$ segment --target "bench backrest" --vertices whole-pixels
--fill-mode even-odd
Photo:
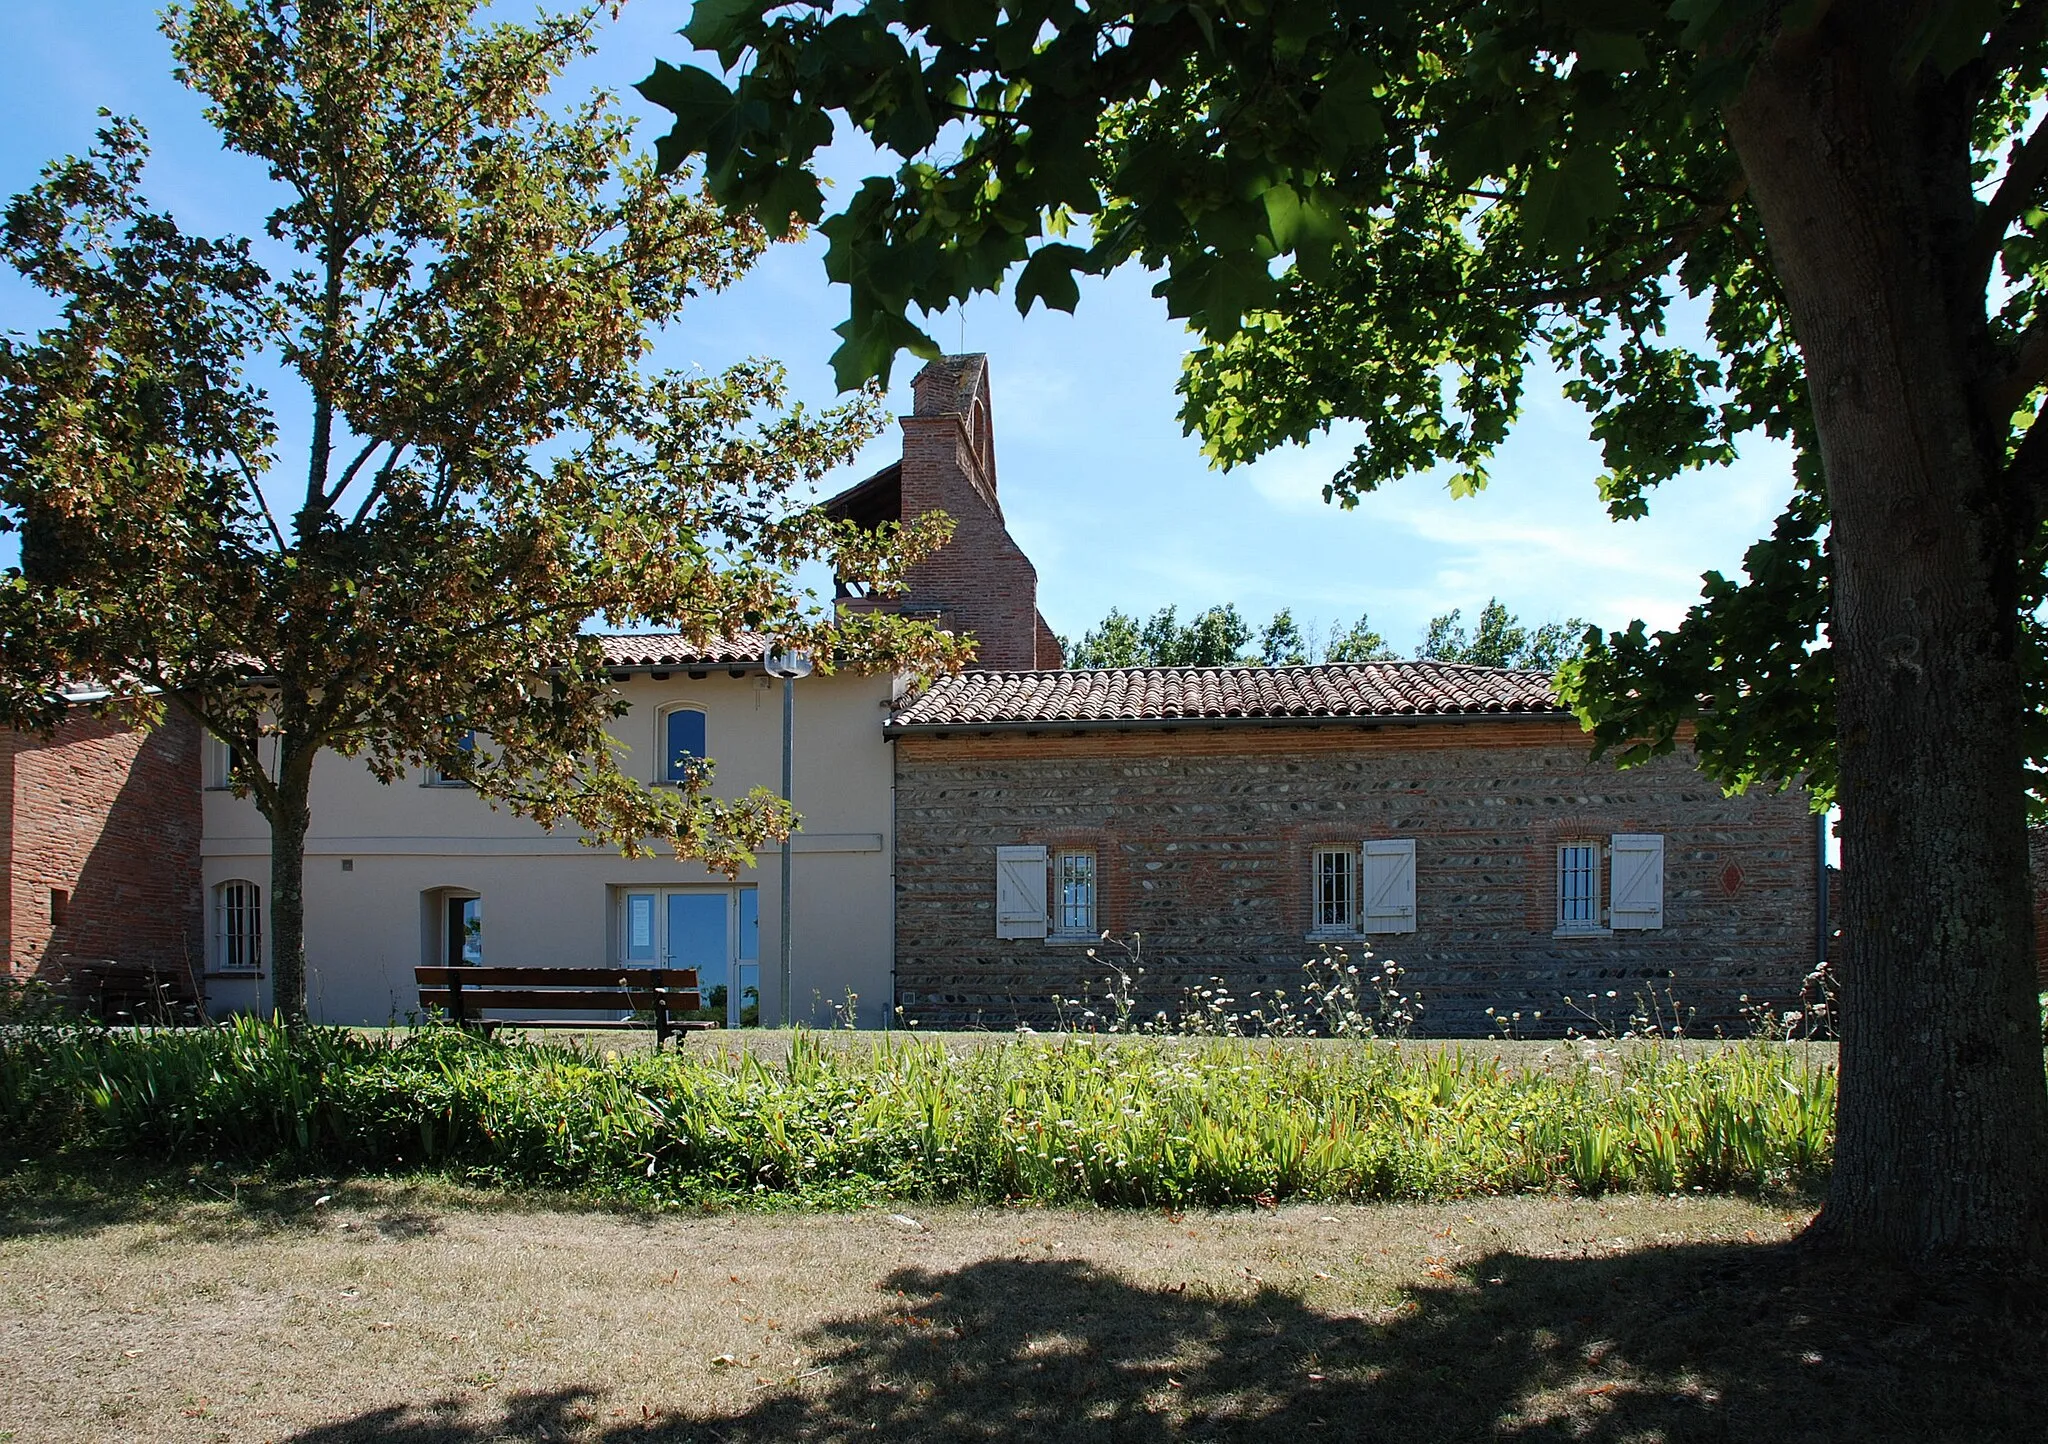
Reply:
[[[573,1011],[626,1009],[686,1013],[702,1007],[697,970],[692,968],[420,966],[415,968],[421,1006],[465,1014],[481,1011]]]

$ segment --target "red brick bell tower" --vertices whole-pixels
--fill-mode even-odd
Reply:
[[[904,437],[902,460],[825,503],[829,512],[867,524],[913,519],[933,510],[943,511],[955,522],[952,542],[910,572],[908,592],[893,599],[872,599],[841,595],[842,607],[884,606],[906,615],[934,617],[955,631],[972,634],[977,644],[977,667],[994,670],[1057,668],[1062,662],[1058,641],[1036,607],[1036,570],[1008,532],[998,496],[987,357],[975,354],[943,357],[926,365],[913,380],[913,413],[900,419]]]

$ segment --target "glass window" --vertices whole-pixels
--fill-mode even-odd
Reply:
[[[656,896],[650,893],[634,893],[626,895],[623,931],[623,955],[626,962],[653,964],[658,960],[656,933]]]
[[[1599,926],[1598,887],[1598,845],[1591,842],[1576,842],[1560,845],[1557,853],[1558,893],[1558,924],[1560,928],[1590,928]]]
[[[483,960],[481,937],[481,898],[472,897],[449,897],[446,901],[447,966],[478,966]]]
[[[738,897],[739,924],[738,956],[743,959],[756,960],[759,956],[759,919],[758,888],[747,887],[739,890]]]
[[[439,767],[429,766],[426,772],[425,785],[462,787],[470,784],[464,779],[448,775]],[[467,730],[461,734],[456,743],[458,751],[465,754],[473,753],[475,746],[475,734],[473,730]]]
[[[202,786],[209,790],[225,790],[231,786],[233,753],[229,744],[209,730],[203,733],[202,768]]]
[[[663,724],[664,754],[662,777],[666,781],[679,783],[688,779],[694,766],[706,758],[706,717],[704,712],[689,708],[678,708],[667,713]]]
[[[252,971],[260,966],[262,951],[260,888],[253,882],[237,880],[221,884],[215,892],[216,962],[221,971]]]
[[[1312,929],[1319,932],[1348,932],[1357,930],[1356,889],[1356,853],[1351,848],[1318,848],[1314,857]]]
[[[759,899],[758,888],[746,887],[738,890],[739,935],[738,939],[739,1025],[745,1027],[760,1026]]]
[[[1097,933],[1096,910],[1096,855],[1092,850],[1064,849],[1056,852],[1054,860],[1055,899],[1053,920],[1055,933],[1072,936],[1093,936]]]
[[[729,1021],[732,958],[729,952],[729,896],[724,892],[673,892],[666,895],[667,967],[696,969],[703,1007],[699,1017],[723,1025]]]

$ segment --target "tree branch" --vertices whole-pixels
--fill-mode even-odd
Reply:
[[[365,520],[374,504],[387,493],[389,484],[409,447],[409,442],[401,441],[393,444],[392,452],[380,469],[369,491],[351,521],[350,526],[359,526]]]
[[[440,476],[436,484],[429,508],[431,516],[437,524],[445,519],[459,491],[457,468],[448,448],[443,448],[439,454]]]
[[[281,553],[288,549],[279,524],[262,491],[253,469],[238,450],[229,453],[241,472],[258,509]]]
[[[1528,307],[1570,307],[1608,298],[1627,291],[1665,271],[1682,258],[1700,236],[1726,219],[1746,190],[1746,179],[1738,175],[1718,202],[1702,207],[1691,219],[1674,231],[1665,243],[1616,277],[1569,287],[1555,287],[1506,296],[1515,304]]]
[[[501,613],[468,627],[456,629],[448,633],[451,638],[464,640],[515,625],[537,621],[549,616],[564,614],[588,609],[588,599],[579,597],[563,602],[537,607],[529,607]]]
[[[2048,514],[2048,425],[2038,413],[2002,475],[2007,495],[2014,502],[2016,539],[2022,547],[2029,543]]]
[[[2001,374],[1988,378],[1979,389],[1978,398],[1986,416],[1994,419],[2009,416],[2034,389],[2048,380],[2048,309],[2035,316],[2012,349],[2010,363]]]
[[[331,504],[338,502],[361,469],[378,447],[386,444],[384,438],[374,438],[365,445],[347,466],[326,499]]]
[[[1970,275],[1986,275],[1997,255],[2009,226],[2020,217],[2040,192],[2044,177],[2048,177],[2048,119],[2044,119],[2011,153],[2005,176],[1980,217],[1970,256]]]

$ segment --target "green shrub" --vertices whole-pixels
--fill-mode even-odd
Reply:
[[[236,1164],[329,1172],[433,1170],[498,1184],[547,1185],[662,1201],[760,1195],[1040,1201],[1152,1206],[1313,1199],[1439,1198],[1474,1193],[1557,1189],[1743,1190],[1816,1179],[1830,1162],[1836,1077],[1784,1046],[1752,1043],[1691,1052],[1658,1043],[1572,1051],[1553,1069],[1517,1071],[1487,1054],[1381,1043],[1315,1047],[1234,1041],[1018,1039],[954,1056],[937,1042],[895,1035],[843,1050],[799,1033],[786,1063],[772,1068],[749,1056],[603,1055],[576,1046],[488,1041],[453,1029],[430,1028],[387,1040],[245,1020],[209,1029],[128,1032],[76,1026],[19,1028],[0,1038],[0,1132],[21,1156]]]

